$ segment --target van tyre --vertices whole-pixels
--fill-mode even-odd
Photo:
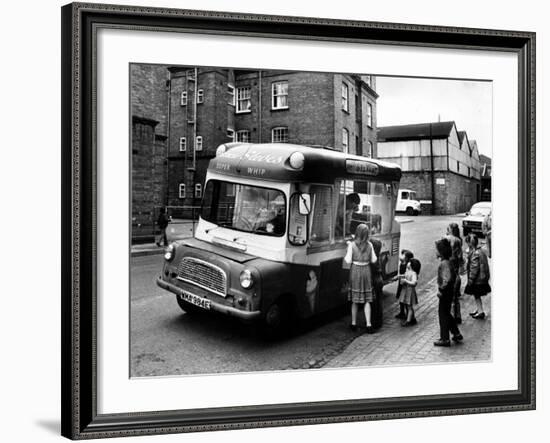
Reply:
[[[290,327],[292,323],[292,312],[290,303],[282,298],[280,298],[272,304],[267,310],[263,318],[262,331],[263,336],[268,339],[277,339],[282,337],[289,333]]]
[[[417,215],[415,212],[415,210],[411,207],[407,207],[406,212],[406,214],[410,216]]]

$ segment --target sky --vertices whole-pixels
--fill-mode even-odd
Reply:
[[[376,76],[376,91],[379,95],[377,102],[377,127],[383,126],[444,121],[455,121],[458,131],[466,131],[469,141],[473,139],[477,141],[479,152],[492,158],[492,83],[487,81],[472,81],[439,79],[388,77]]]

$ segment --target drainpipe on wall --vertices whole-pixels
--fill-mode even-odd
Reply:
[[[259,74],[259,80],[258,84],[259,96],[258,101],[259,105],[258,120],[258,143],[262,143],[262,72],[260,69]]]
[[[433,148],[432,127],[432,123],[430,123],[430,148],[431,170],[431,187],[432,193],[431,191],[432,196],[431,215],[435,215],[435,180],[434,165]]]
[[[193,171],[197,170],[196,169],[196,150],[197,128],[197,106],[198,84],[198,70],[195,66],[194,71],[194,75],[195,81],[194,86],[193,109],[193,117],[194,121],[193,126]],[[193,184],[195,177],[195,173],[193,173]],[[193,192],[194,194],[194,187]]]
[[[165,162],[166,160],[165,169],[165,173],[164,196],[164,205],[168,207],[169,197],[169,157],[171,138],[170,139],[171,129],[171,73],[172,72],[168,71],[168,98],[167,123],[167,127],[166,131],[167,135],[167,141],[165,151]]]

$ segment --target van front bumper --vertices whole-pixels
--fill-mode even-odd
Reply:
[[[210,303],[210,310],[234,317],[246,322],[253,322],[260,319],[262,315],[261,311],[244,311],[233,307],[227,306],[210,299],[208,299]],[[156,282],[158,286],[179,296],[183,296],[185,292],[189,293],[191,291],[186,291],[170,283],[163,280],[162,277],[158,277]],[[205,298],[195,294],[193,294],[201,298]]]

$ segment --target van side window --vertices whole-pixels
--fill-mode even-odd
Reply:
[[[406,200],[409,199],[409,192],[403,191],[401,197],[401,198]]]
[[[391,230],[391,217],[393,205],[392,189],[390,184],[380,182],[360,180],[346,180],[340,185],[340,200],[343,201],[341,215],[336,218],[337,222],[335,233],[336,240],[344,238],[348,239],[355,234],[356,229],[359,224],[365,224],[369,229],[370,235],[383,234],[388,234]]]
[[[325,244],[330,243],[333,229],[333,219],[332,188],[328,186],[312,185],[310,189],[310,193],[312,201],[312,212],[310,218],[311,222],[310,239],[310,244],[313,246],[319,246]]]
[[[337,202],[335,224],[335,241],[351,238],[355,230],[353,225],[352,227],[352,220],[357,212],[360,211],[361,198],[357,191],[356,187],[357,181],[349,180],[336,181],[336,186],[339,191]]]
[[[291,244],[299,246],[304,245],[307,241],[307,216],[300,214],[299,209],[300,193],[296,193],[291,196],[290,203],[288,230],[288,239]]]

